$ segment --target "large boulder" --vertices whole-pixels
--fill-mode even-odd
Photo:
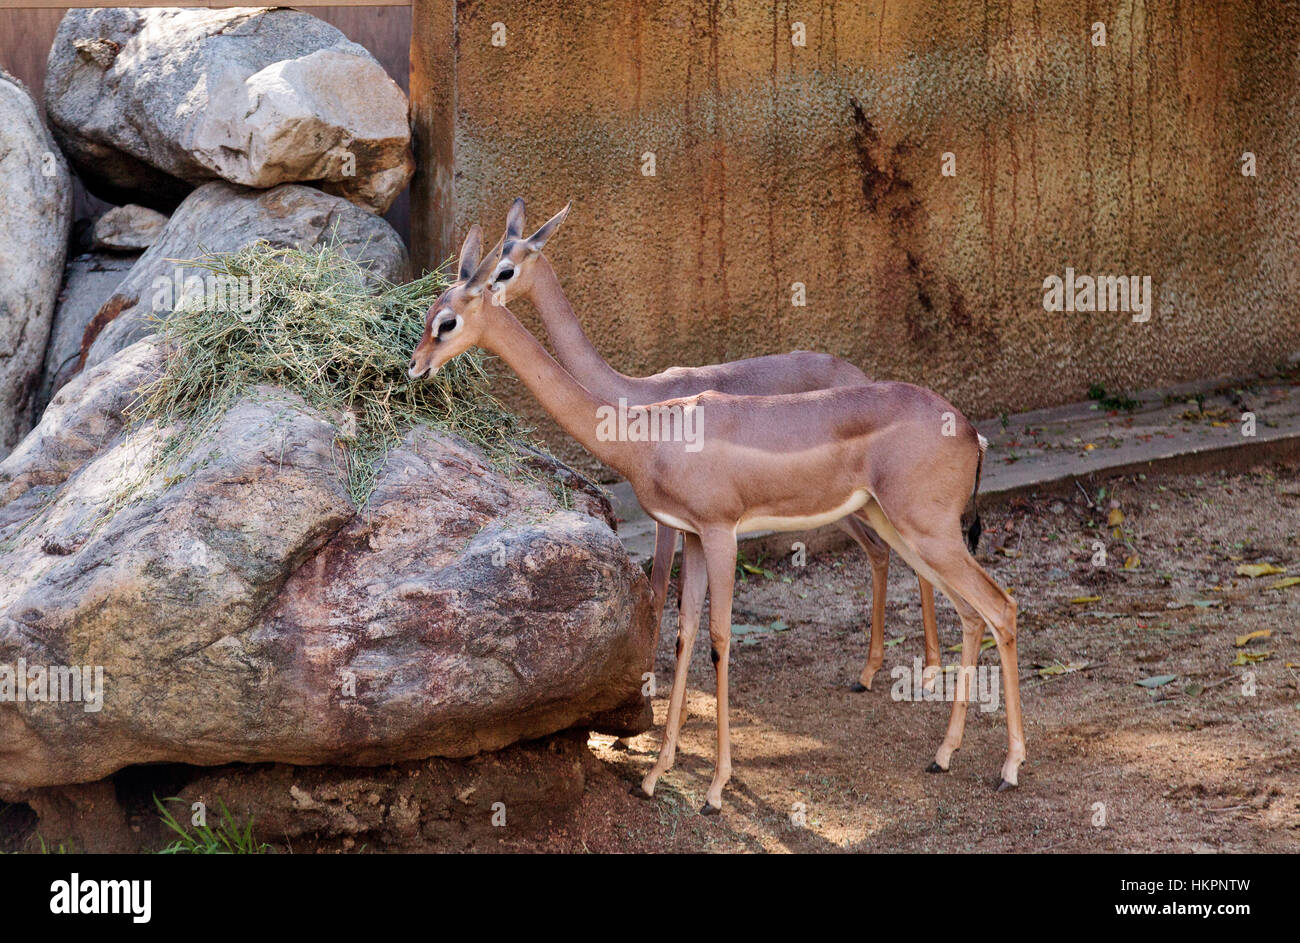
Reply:
[[[399,236],[386,221],[343,199],[306,186],[286,184],[264,192],[213,181],[197,189],[185,199],[154,242],[92,320],[82,341],[83,365],[94,366],[153,331],[155,318],[167,316],[181,300],[187,278],[207,276],[204,270],[179,265],[177,260],[192,260],[210,252],[232,252],[261,240],[277,247],[309,248],[330,243],[351,259],[367,262],[373,275],[392,281],[406,280],[408,256]]]
[[[655,635],[646,580],[621,549],[604,498],[565,468],[537,457],[538,477],[504,473],[457,436],[418,426],[389,452],[364,511],[351,504],[343,478],[338,416],[326,416],[285,391],[264,387],[251,391],[168,465],[151,464],[169,431],[152,425],[122,426],[121,409],[161,367],[161,342],[151,337],[70,382],[55,396],[39,426],[0,467],[0,796],[19,797],[32,788],[96,781],[128,765],[163,762],[211,765],[235,762],[378,765],[434,756],[461,757],[575,727],[630,734],[649,725],[642,675],[651,669]],[[86,666],[80,700],[55,700],[53,682],[62,667]],[[557,475],[569,483],[568,501],[551,493]],[[25,700],[16,700],[18,667],[26,674]],[[146,482],[136,492],[121,490],[132,477]]]
[[[34,400],[41,374],[44,354],[60,286],[72,215],[72,186],[67,167],[42,123],[35,103],[19,81],[0,69],[0,459],[31,427]]]
[[[111,208],[95,221],[92,233],[92,247],[99,250],[137,253],[149,247],[157,240],[168,220],[167,216],[149,208],[133,204]]]
[[[43,367],[36,397],[34,414],[38,419],[55,392],[76,374],[80,358],[82,339],[89,324],[117,287],[128,275],[140,254],[88,252],[70,259],[67,264],[46,348]]]
[[[369,53],[333,27],[308,14],[285,9],[73,9],[64,16],[48,56],[45,104],[60,144],[92,191],[113,203],[140,202],[158,209],[171,209],[192,186],[216,179],[261,188],[306,180],[378,214],[387,210],[413,173],[407,101],[400,88]]]

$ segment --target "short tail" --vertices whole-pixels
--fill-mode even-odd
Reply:
[[[979,452],[974,486],[967,509],[967,513],[963,514],[963,532],[968,547],[971,553],[975,553],[982,531],[982,526],[976,504],[976,498],[979,491],[983,462],[989,443],[985,437],[977,433]]]

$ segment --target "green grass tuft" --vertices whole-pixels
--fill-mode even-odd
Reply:
[[[272,850],[270,845],[255,841],[252,836],[253,821],[251,817],[242,828],[221,799],[217,800],[221,816],[215,827],[205,824],[189,829],[179,823],[162,801],[155,795],[154,802],[164,825],[179,837],[161,850],[158,854],[266,854]],[[188,803],[178,797],[170,797],[165,801],[179,803],[188,807]]]
[[[202,270],[217,277],[246,279],[244,286],[257,286],[255,311],[220,310],[221,300],[208,297],[189,299],[158,324],[168,352],[163,375],[143,388],[130,413],[134,420],[155,422],[174,430],[145,472],[144,481],[163,471],[217,424],[233,403],[257,384],[271,384],[297,394],[338,421],[338,443],[350,494],[358,506],[365,505],[387,452],[412,425],[425,424],[454,432],[483,448],[497,465],[511,465],[519,453],[510,440],[527,440],[529,431],[490,394],[481,352],[470,350],[443,367],[434,378],[411,381],[406,366],[422,332],[425,311],[447,285],[442,273],[431,273],[402,286],[385,282],[329,245],[305,250],[278,248],[261,242],[230,254],[211,254],[182,264],[189,270]],[[179,478],[164,474],[164,485]]]

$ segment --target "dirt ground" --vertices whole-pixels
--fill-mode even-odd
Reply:
[[[656,727],[620,752],[605,738],[591,741],[605,769],[589,781],[579,813],[531,837],[500,840],[500,850],[641,851],[874,851],[1093,852],[1300,851],[1300,584],[1269,588],[1300,571],[1300,472],[1277,467],[1245,474],[1151,475],[1097,482],[1068,496],[1031,496],[982,510],[986,532],[977,558],[1019,601],[1019,657],[1028,754],[1017,791],[994,792],[1005,745],[1005,711],[970,712],[965,741],[947,775],[924,772],[947,724],[947,703],[892,700],[890,670],[922,655],[921,622],[915,577],[896,557],[888,590],[886,664],[869,693],[850,691],[865,658],[871,575],[857,549],[810,557],[801,569],[789,559],[762,562],[773,576],[751,575],[737,589],[733,622],[789,629],[749,633],[732,646],[731,695],[734,774],[719,818],[698,815],[711,775],[714,751],[713,684],[705,628],[692,658],[686,722],[677,763],[648,802],[627,793],[655,760],[671,683],[677,614],[669,602],[657,662]],[[946,600],[939,600],[939,625],[945,663],[958,661],[959,621]],[[1249,578],[1237,567],[1268,562],[1285,571]],[[1107,566],[1093,566],[1095,540],[1107,548]],[[996,650],[988,650],[980,665],[996,665]],[[1239,636],[1272,632],[1237,646]]]
[[[731,694],[734,773],[720,817],[698,815],[712,772],[715,739],[713,677],[705,628],[695,647],[679,758],[650,801],[629,794],[654,761],[667,711],[677,621],[674,585],[657,654],[656,726],[623,749],[598,736],[557,759],[572,789],[549,809],[544,789],[529,815],[516,803],[512,827],[490,828],[481,809],[454,816],[430,839],[403,834],[390,844],[381,826],[363,839],[277,842],[274,809],[256,800],[260,837],[291,853],[411,850],[658,852],[733,851],[1300,852],[1300,470],[1272,467],[1245,474],[1154,475],[1096,481],[1065,495],[1031,495],[981,507],[985,530],[977,558],[1019,601],[1019,659],[1028,756],[1016,791],[994,791],[1006,744],[1004,709],[970,712],[963,746],[946,775],[925,772],[946,728],[948,703],[894,699],[891,668],[910,670],[923,651],[916,577],[897,559],[892,566],[886,622],[886,662],[869,693],[851,691],[865,659],[871,571],[858,549],[809,555],[801,567],[791,557],[749,562],[758,571],[737,584],[733,621],[745,629],[732,643]],[[0,845],[33,850],[35,824],[29,809],[0,818]],[[957,662],[960,633],[955,613],[941,597],[937,611],[945,664]],[[416,773],[395,767],[366,788],[377,792]],[[156,818],[150,802],[136,802],[139,821]],[[152,779],[140,794],[172,794]],[[211,787],[242,808],[229,784]],[[549,756],[556,744],[517,747]],[[979,663],[992,669],[998,657],[990,648]],[[1105,566],[1095,566],[1097,541],[1106,551]],[[484,793],[506,790],[485,780]]]

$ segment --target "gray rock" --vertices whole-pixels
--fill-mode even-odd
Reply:
[[[63,18],[47,59],[46,104],[56,135],[72,163],[94,193],[114,203],[138,202],[167,211],[193,186],[217,179],[261,188],[307,180],[379,214],[387,210],[413,174],[407,101],[400,88],[364,48],[347,40],[337,29],[306,13],[274,8],[182,9],[72,9]]]
[[[155,473],[131,503],[113,499],[125,476],[140,473],[168,433],[152,426],[122,427],[121,406],[160,368],[160,344],[150,338],[71,381],[54,399],[33,434],[0,467],[0,796],[20,796],[26,789],[96,781],[127,765],[156,762],[380,765],[434,756],[459,757],[579,726],[625,735],[649,725],[641,674],[651,670],[655,638],[647,582],[628,559],[611,525],[608,505],[593,491],[577,491],[565,509],[544,485],[498,471],[461,439],[426,428],[415,429],[390,453],[365,512],[350,504],[340,470],[337,424],[285,391],[262,387],[246,396],[168,470]],[[102,709],[81,702],[15,701],[3,685],[20,661],[33,666],[102,666]]]
[[[46,349],[43,369],[35,403],[35,417],[39,417],[55,393],[77,373],[83,336],[92,319],[131,270],[139,255],[95,253],[87,253],[71,259],[66,266],[63,287],[59,294],[52,327]]]
[[[154,210],[133,204],[129,204],[107,210],[95,223],[92,231],[93,247],[100,250],[138,252],[151,246],[161,233],[167,222],[167,216]]]
[[[34,401],[61,280],[72,215],[72,185],[66,165],[40,119],[38,109],[22,83],[0,69],[0,459],[31,428]]]
[[[177,209],[154,244],[147,250],[96,315],[83,340],[87,366],[94,366],[153,331],[152,318],[167,316],[180,298],[186,277],[206,275],[204,270],[180,266],[176,260],[196,259],[208,252],[231,252],[263,239],[273,246],[306,248],[333,242],[350,258],[370,262],[373,274],[398,282],[407,277],[407,255],[402,241],[388,223],[345,200],[306,186],[286,184],[264,192],[215,182],[196,189]]]

